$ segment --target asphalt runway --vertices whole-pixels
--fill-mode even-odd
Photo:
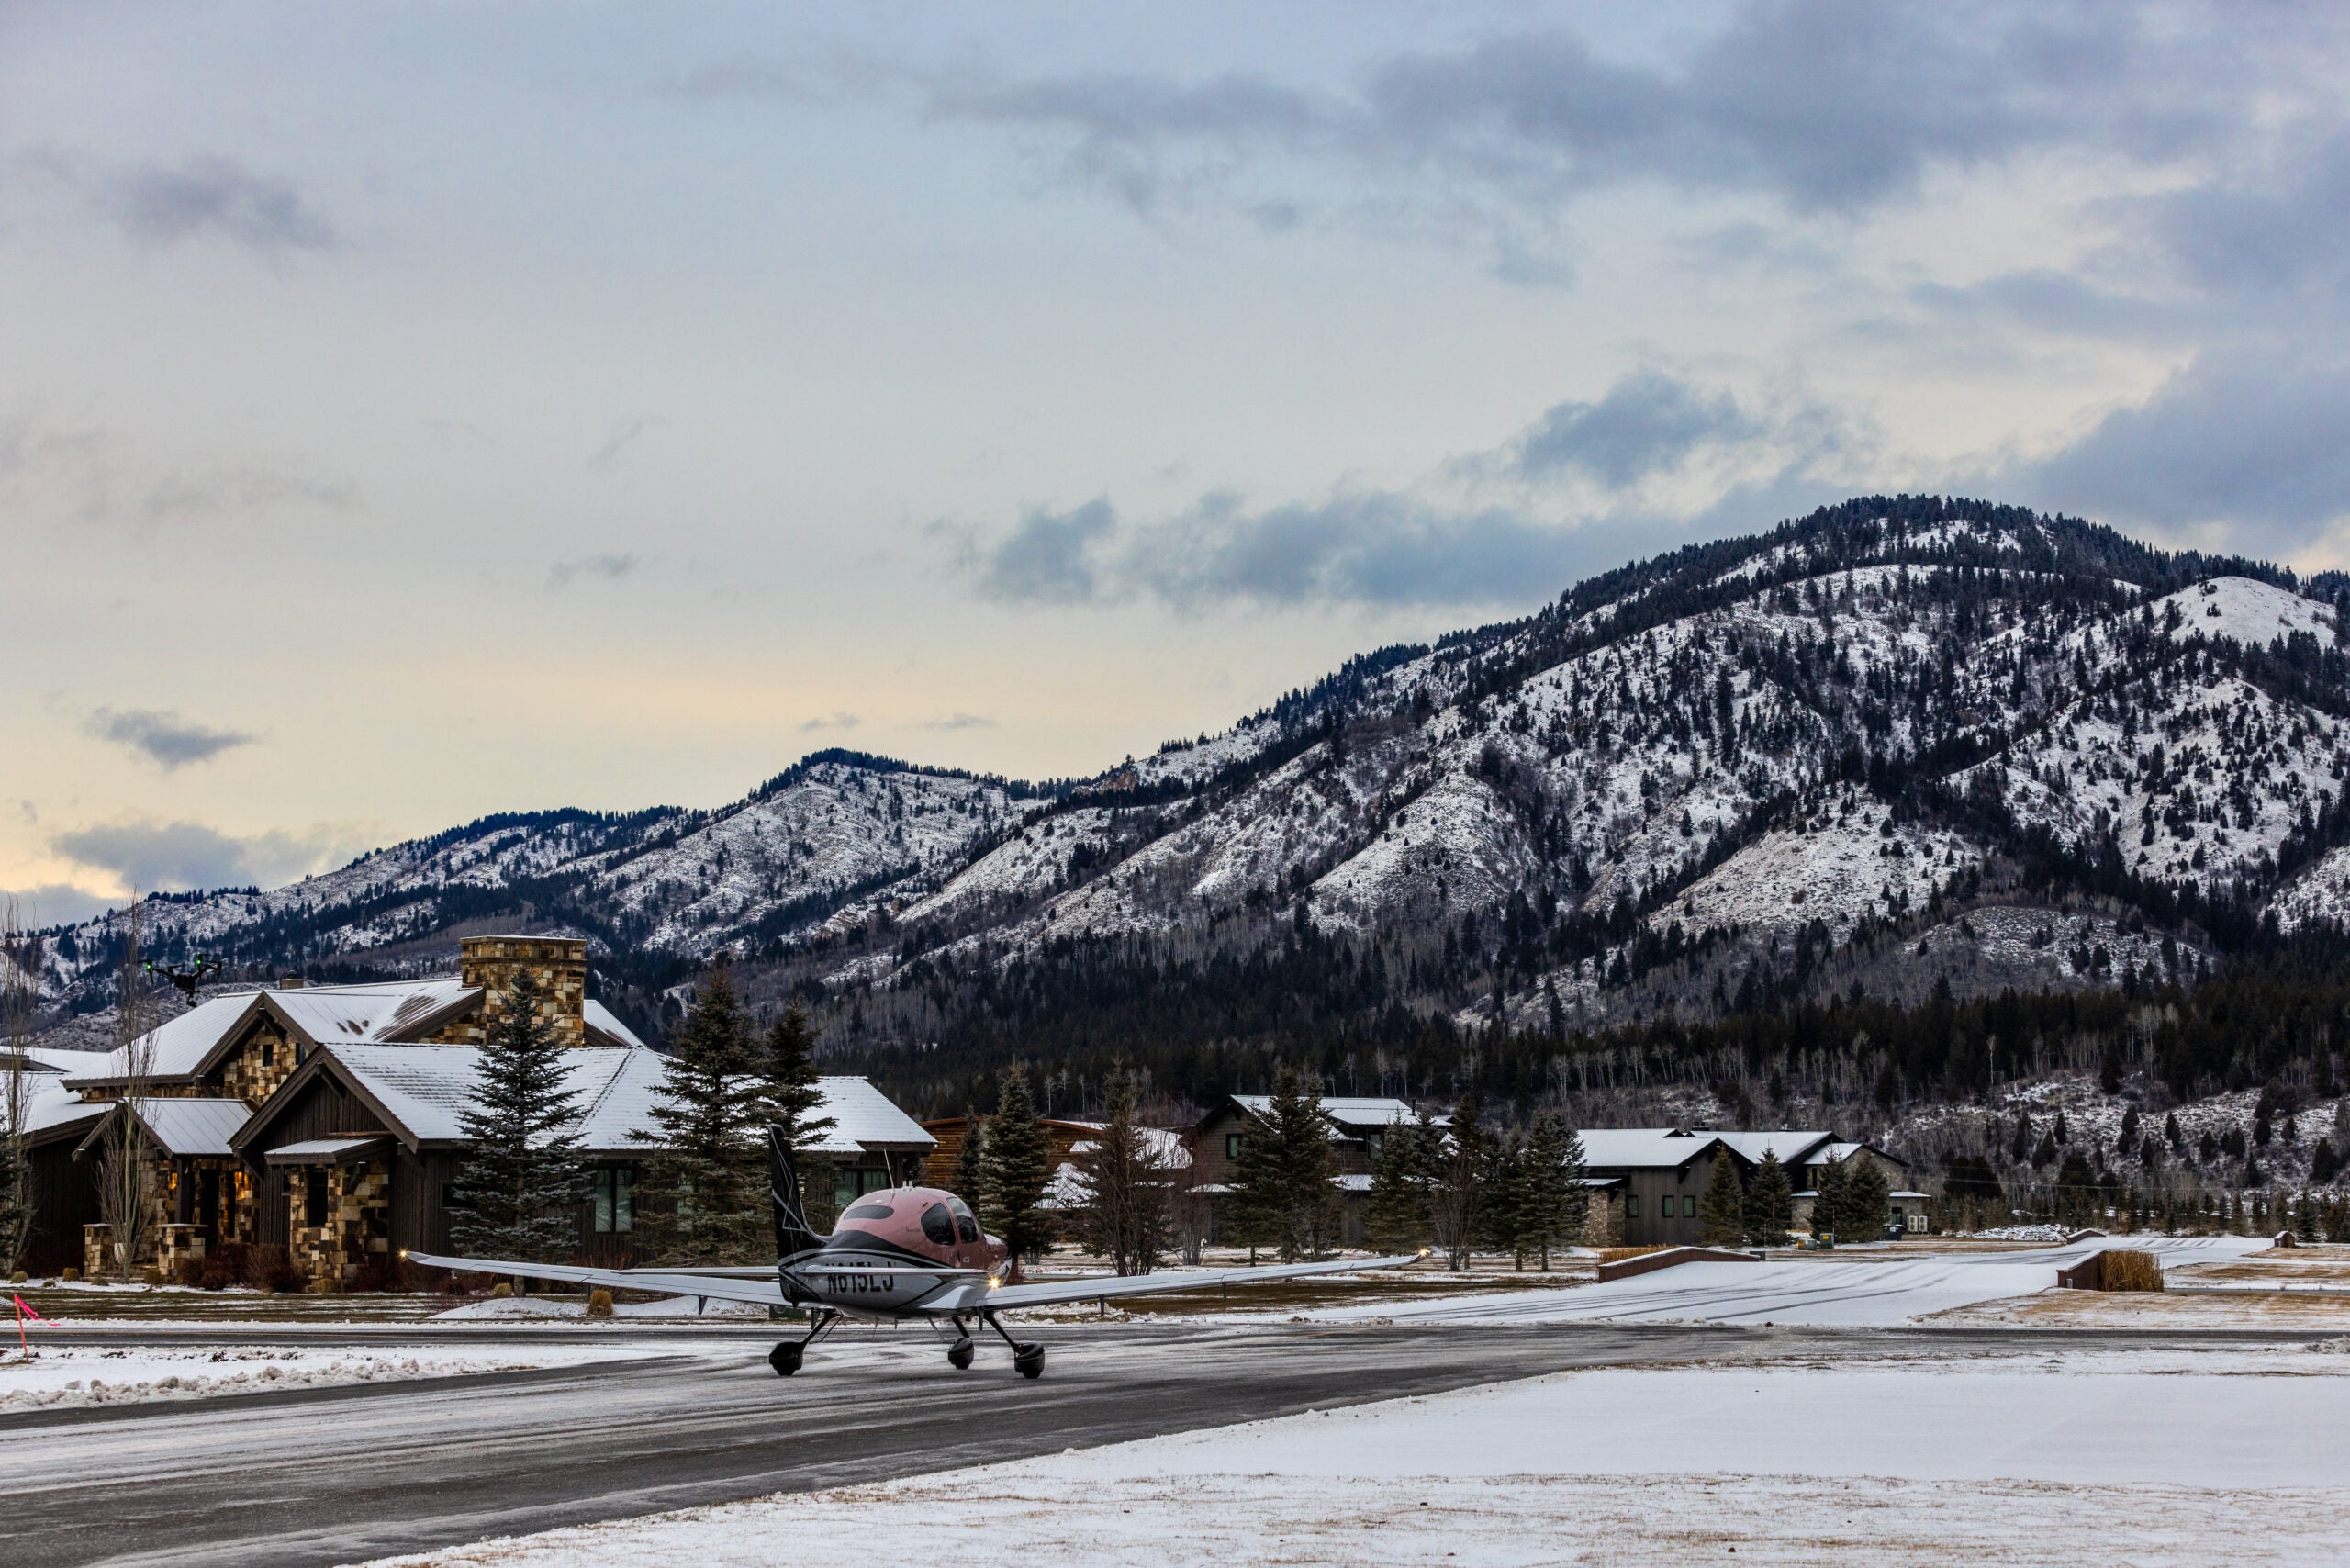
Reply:
[[[771,1332],[503,1327],[464,1333],[461,1342],[582,1344],[600,1338],[671,1352],[653,1361],[0,1417],[0,1561],[14,1564],[327,1564],[698,1504],[902,1476],[1223,1424],[1595,1366],[1840,1355],[2012,1353],[2022,1345],[2170,1348],[2304,1339],[2310,1335],[1759,1328],[1583,1323],[1521,1327],[1037,1326],[1021,1330],[1052,1347],[1042,1381],[1018,1380],[999,1344],[968,1373],[956,1373],[921,1329],[855,1329],[817,1349],[802,1375],[779,1381],[764,1361]],[[50,1342],[162,1345],[252,1344],[251,1331],[128,1328],[59,1331]],[[386,1327],[272,1331],[271,1340],[324,1347],[459,1339]]]

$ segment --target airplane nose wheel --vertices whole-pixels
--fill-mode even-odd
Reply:
[[[1024,1378],[1032,1380],[1040,1377],[1045,1362],[1046,1346],[1032,1342],[1015,1343],[1013,1360],[1015,1370]]]
[[[947,1357],[951,1365],[957,1370],[968,1370],[973,1364],[975,1357],[975,1347],[967,1334],[949,1348]]]
[[[778,1376],[789,1377],[801,1370],[804,1355],[804,1344],[798,1341],[785,1341],[775,1345],[768,1359],[773,1369]]]

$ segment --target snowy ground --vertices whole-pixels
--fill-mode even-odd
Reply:
[[[1872,1259],[1858,1249],[1838,1256],[1853,1261],[1809,1258],[1740,1263],[1699,1261],[1569,1292],[1506,1292],[1458,1300],[1337,1308],[1312,1315],[1316,1321],[1468,1322],[1509,1323],[1586,1321],[1763,1323],[1841,1327],[1903,1324],[1925,1315],[2053,1289],[2055,1272],[2106,1247],[2131,1247],[2154,1251],[2165,1269],[2189,1262],[2230,1259],[2268,1248],[2266,1239],[2230,1237],[2182,1238],[2096,1238],[2074,1246],[2032,1250]]]
[[[1770,1563],[2250,1562],[2337,1561],[2350,1521],[2339,1463],[2350,1442],[2350,1357],[2282,1349],[2255,1352],[2071,1354],[1747,1368],[1595,1371],[1130,1443],[991,1467],[573,1529],[399,1560],[400,1563],[540,1568],[654,1561],[732,1565],[864,1563],[880,1543],[910,1543],[949,1527],[956,1556],[1032,1564],[1639,1562],[1740,1560]]]
[[[12,1353],[0,1362],[0,1413],[218,1395],[537,1368],[622,1358],[643,1353],[623,1349],[543,1348],[535,1345],[507,1350],[408,1345],[362,1349],[315,1350],[258,1346],[177,1350],[144,1348],[36,1347],[29,1363]]]

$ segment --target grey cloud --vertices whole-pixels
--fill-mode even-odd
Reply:
[[[2129,207],[2145,218],[2152,235],[2194,283],[2213,293],[2270,298],[2278,291],[2313,289],[2324,292],[2327,314],[2340,319],[2340,292],[2350,276],[2350,131],[2333,129],[2318,138],[2290,138],[2265,164],[2225,181],[2180,189]]]
[[[2030,495],[2035,503],[2126,522],[2172,529],[2218,523],[2248,529],[2252,536],[2237,541],[2247,547],[2279,550],[2311,538],[2350,510],[2350,364],[2340,360],[2301,361],[2286,350],[2208,355],[2169,379],[2145,404],[2109,412],[2081,439],[2055,455],[2013,471],[2006,479],[2011,493]]]
[[[49,883],[18,890],[0,890],[0,902],[13,902],[25,929],[37,930],[58,925],[76,924],[103,914],[124,902],[118,898],[111,899],[89,892],[69,883]]]
[[[1565,402],[1553,407],[1515,443],[1514,463],[1520,475],[1537,480],[1576,470],[1595,478],[1611,489],[1623,489],[1654,474],[1673,470],[1700,445],[1748,441],[1764,431],[1727,392],[1705,393],[1681,379],[1650,368],[1623,377],[1596,402]]]
[[[630,576],[638,570],[642,563],[634,554],[602,554],[554,563],[549,570],[549,587],[562,589],[580,577],[594,577],[608,580],[618,580]]]
[[[621,454],[649,432],[666,427],[669,421],[657,416],[627,420],[617,428],[588,458],[587,466],[592,470],[610,467]]]
[[[981,596],[1004,603],[1077,603],[1094,598],[1099,586],[1094,549],[1115,527],[1115,515],[1107,500],[1098,498],[1067,512],[1032,510],[1010,534],[967,563]]]
[[[173,891],[246,885],[274,886],[305,873],[342,842],[342,835],[330,829],[301,835],[277,831],[241,839],[194,822],[160,823],[141,817],[62,833],[51,839],[51,847],[76,863],[113,874],[137,891]]]
[[[140,754],[168,771],[211,759],[226,751],[255,743],[259,737],[252,734],[218,729],[183,720],[175,711],[133,710],[118,711],[102,708],[92,713],[84,725],[86,734]]]
[[[341,513],[360,510],[362,502],[356,487],[347,482],[318,480],[302,475],[256,467],[235,467],[171,475],[154,486],[142,503],[147,515],[157,520],[307,506]]]
[[[990,718],[958,711],[943,718],[925,722],[920,727],[937,731],[953,732],[994,728],[996,722]]]
[[[809,719],[796,726],[800,733],[812,733],[826,730],[846,730],[855,728],[861,722],[857,714],[842,711]]]
[[[1335,156],[1383,175],[1436,179],[1446,199],[1457,199],[1464,181],[1546,207],[1581,189],[1654,180],[1693,189],[1769,190],[1801,212],[1852,211],[1911,194],[1930,167],[1993,162],[2049,145],[2086,146],[2143,161],[2175,158],[2237,121],[2259,82],[2243,64],[2248,39],[2263,31],[2222,17],[2193,38],[2175,39],[2131,8],[2097,5],[2020,8],[1887,6],[1864,0],[1749,5],[1672,67],[1607,62],[1570,32],[1540,32],[1393,57],[1374,66],[1353,95],[1321,96],[1241,74],[1186,84],[1154,76],[1092,74],[977,84],[942,77],[930,91],[933,116],[1056,130],[1069,138],[1069,169],[1140,209],[1162,205],[1169,193],[1224,181],[1260,154]],[[1252,212],[1268,205],[1260,191],[1244,204]]]
[[[173,168],[151,166],[110,172],[81,182],[123,233],[143,242],[162,244],[214,235],[265,253],[332,248],[341,242],[335,228],[286,181],[252,173],[229,159],[196,159]]]

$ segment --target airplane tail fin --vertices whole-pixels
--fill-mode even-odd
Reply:
[[[784,1128],[770,1126],[768,1130],[770,1159],[772,1217],[778,1259],[787,1260],[816,1248],[821,1241],[805,1220],[800,1183]]]

